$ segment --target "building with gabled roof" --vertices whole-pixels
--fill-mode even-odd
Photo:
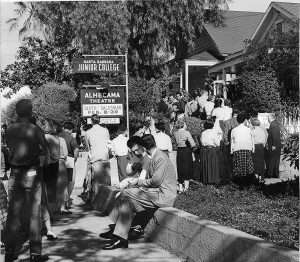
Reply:
[[[254,45],[262,41],[269,32],[274,29],[278,32],[286,32],[290,30],[296,26],[296,30],[300,30],[297,27],[297,21],[299,21],[300,13],[300,4],[295,3],[279,2],[272,2],[269,6],[267,10],[262,17],[260,21],[248,41],[244,41]],[[234,79],[240,71],[240,65],[243,60],[246,51],[247,45],[245,47],[239,50],[235,53],[230,55],[224,60],[219,62],[208,68],[208,73],[218,75],[218,77],[224,84],[231,80],[233,75]]]
[[[203,89],[205,84],[205,80],[208,73],[214,75],[217,81],[224,84],[234,79],[240,70],[240,64],[242,60],[249,42],[261,41],[273,26],[282,27],[281,30],[288,30],[292,24],[299,19],[299,4],[291,3],[286,3],[272,2],[265,13],[256,12],[234,11],[224,11],[223,15],[224,17],[223,25],[216,27],[210,23],[205,24],[203,29],[199,36],[195,41],[194,49],[185,59],[171,69],[171,73],[177,73],[179,76],[179,87],[186,90],[191,94],[195,93],[197,89]]]

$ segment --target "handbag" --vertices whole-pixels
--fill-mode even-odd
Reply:
[[[188,148],[192,148],[190,143],[187,138],[185,141],[185,143]]]

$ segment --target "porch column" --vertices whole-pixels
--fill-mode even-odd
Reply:
[[[185,89],[187,93],[189,89],[188,86],[188,65],[186,61],[185,63]]]
[[[224,82],[223,95],[226,100],[227,98],[227,93],[226,78],[226,71],[225,67],[222,71],[222,78]]]

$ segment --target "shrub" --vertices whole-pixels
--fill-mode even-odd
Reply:
[[[70,110],[70,102],[75,100],[76,95],[74,90],[71,86],[64,84],[61,85],[51,82],[43,85],[37,88],[32,91],[33,111],[36,116],[40,119],[50,118],[58,123],[62,123],[65,121],[72,119],[72,113]]]
[[[284,140],[283,147],[283,160],[285,160],[290,161],[290,165],[299,170],[299,133],[294,133],[296,134],[291,134]]]
[[[240,89],[240,96],[235,104],[236,107],[242,111],[250,111],[254,109],[261,113],[266,112],[275,112],[279,111],[280,107],[280,89],[279,84],[277,80],[273,71],[269,69],[260,71],[261,70],[246,71],[242,73],[237,83]]]

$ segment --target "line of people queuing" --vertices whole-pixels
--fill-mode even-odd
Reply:
[[[257,174],[263,182],[267,178],[279,178],[279,167],[281,147],[280,128],[280,124],[276,119],[275,114],[269,114],[268,120],[270,124],[268,131],[258,119],[258,112],[254,110],[250,112],[239,112],[231,108],[231,102],[219,95],[215,96],[208,95],[208,91],[202,90],[200,95],[194,93],[192,101],[185,103],[181,93],[177,92],[176,97],[163,95],[162,99],[158,105],[158,112],[163,113],[166,117],[170,119],[171,127],[171,133],[174,134],[177,150],[177,168],[180,191],[186,191],[189,187],[189,181],[192,177],[193,163],[192,151],[200,153],[200,173],[198,170],[196,177],[205,184],[214,184],[225,183],[230,179],[234,179],[241,184],[246,183],[251,174]],[[186,116],[200,118],[203,122],[204,131],[200,131],[196,136],[192,137],[186,125],[184,120]],[[200,142],[200,149],[196,146],[195,139]]]
[[[2,228],[1,241],[5,248],[5,261],[12,261],[16,260],[24,242],[29,238],[30,256],[30,261],[46,261],[50,258],[42,252],[42,235],[46,236],[48,240],[55,240],[59,237],[52,230],[51,223],[57,215],[67,215],[72,213],[70,210],[72,203],[70,196],[74,187],[75,177],[74,166],[79,154],[78,144],[72,133],[75,125],[71,122],[65,122],[61,130],[57,123],[50,119],[45,119],[41,125],[37,125],[36,120],[32,115],[32,102],[28,99],[21,99],[16,105],[17,120],[8,127],[5,131],[2,139],[1,166],[2,177],[1,180],[1,202],[4,204],[1,206]],[[9,179],[8,182],[7,194],[2,182],[3,179]],[[6,197],[8,197],[8,208],[7,201]]]

